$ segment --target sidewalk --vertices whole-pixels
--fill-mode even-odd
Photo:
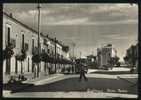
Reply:
[[[10,75],[3,75],[3,84],[9,83],[8,82],[10,78]],[[32,79],[33,75],[33,73],[29,72],[31,73],[26,73],[23,75],[29,79],[29,80]],[[11,75],[18,76],[20,74],[15,75],[13,72]]]
[[[32,73],[25,73],[24,75],[27,79],[27,80],[22,82],[23,84],[27,84],[40,85],[52,83],[57,81],[65,79],[67,77],[63,77],[66,76],[64,74],[60,74],[58,73],[49,75],[45,75],[44,72],[41,72],[39,77],[37,78],[33,78],[34,74]],[[3,79],[3,84],[9,83],[8,82],[9,78],[10,80],[10,75],[5,75]]]
[[[108,70],[98,69],[88,69],[88,73],[100,72],[98,71],[103,72],[119,72],[120,71],[121,72],[130,71],[130,68],[124,68],[120,67],[116,68],[118,67],[113,67],[113,68]]]
[[[50,83],[61,80],[62,79],[64,79],[64,75],[63,74],[59,74],[45,75],[47,76],[43,75],[41,75],[41,73],[39,78],[31,79],[28,80],[21,83],[27,83],[37,85],[45,84],[46,82],[46,84],[49,83]]]

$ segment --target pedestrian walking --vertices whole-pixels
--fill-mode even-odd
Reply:
[[[87,71],[85,69],[84,65],[80,64],[80,74],[79,81],[83,80],[82,79],[83,77],[85,81],[88,81],[87,76],[86,78],[85,73],[87,73]]]

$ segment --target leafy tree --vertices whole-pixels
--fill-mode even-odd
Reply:
[[[27,57],[27,52],[26,54],[27,50],[23,49],[21,49],[21,53],[16,55],[15,57],[17,58],[15,59],[21,62],[21,75],[23,72],[23,63],[22,63]]]
[[[13,52],[14,46],[14,44],[10,43],[8,43],[8,45],[6,47],[3,51],[3,59],[1,60],[5,60],[6,58],[6,74],[10,74],[10,66],[11,60],[10,60],[13,55],[14,55],[14,50]]]
[[[14,46],[13,48],[12,44],[10,44],[7,46],[6,47],[3,51],[3,58],[4,60],[7,59],[11,58],[14,54],[14,50],[13,52]]]
[[[112,66],[118,65],[116,66],[120,65],[119,62],[119,57],[115,56],[116,57],[111,57],[109,61],[109,64]]]

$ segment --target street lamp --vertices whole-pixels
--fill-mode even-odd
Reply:
[[[38,3],[38,7],[37,5],[38,13],[38,48],[40,48],[40,7],[41,9],[39,2]],[[38,54],[40,54],[40,49],[38,49]]]

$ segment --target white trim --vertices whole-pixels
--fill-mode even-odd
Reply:
[[[10,26],[13,26],[9,23],[7,21],[5,26],[11,28],[9,29],[13,28]]]
[[[25,32],[26,31],[21,30],[20,34],[21,32],[22,36]]]

